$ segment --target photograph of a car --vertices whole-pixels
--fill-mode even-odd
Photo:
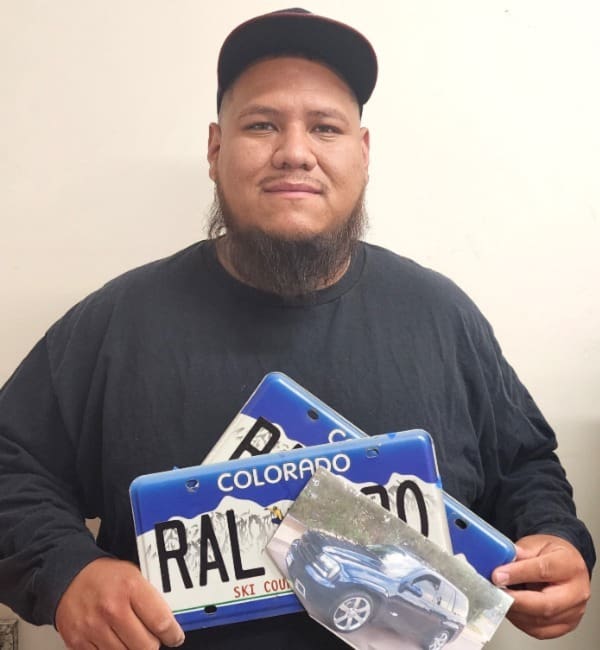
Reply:
[[[307,602],[320,613],[324,624],[340,634],[351,633],[370,623],[389,628],[410,639],[425,650],[440,650],[459,635],[466,625],[469,605],[466,595],[441,575],[424,564],[422,560],[398,546],[386,544],[359,545],[316,530],[310,529],[292,542],[285,557],[289,580],[302,601]]]
[[[309,616],[356,650],[447,650],[480,650],[492,638],[513,602],[510,596],[480,575],[465,559],[448,552],[357,489],[355,485],[340,475],[319,468],[292,504],[267,545],[266,551],[288,582]]]

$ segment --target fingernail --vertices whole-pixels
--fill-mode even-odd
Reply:
[[[493,578],[494,583],[498,586],[505,586],[507,585],[509,581],[509,577],[510,577],[508,573],[499,571],[501,572],[498,572],[494,573]]]
[[[180,647],[185,641],[185,635],[183,635],[178,642],[177,641],[173,647]]]

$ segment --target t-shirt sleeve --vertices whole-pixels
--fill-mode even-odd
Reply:
[[[0,599],[25,619],[36,624],[53,624],[56,607],[67,586],[79,571],[91,561],[108,554],[98,548],[85,524],[79,479],[76,468],[76,443],[68,434],[54,389],[47,348],[47,341],[45,337],[38,343],[0,391]]]
[[[572,488],[556,453],[557,443],[555,434],[527,390],[503,355],[490,325],[481,316],[472,342],[479,359],[481,376],[479,410],[474,409],[474,416],[478,421],[480,436],[480,452],[485,474],[485,488],[476,508],[499,529],[515,540],[530,534],[552,534],[568,540],[581,552],[590,572],[595,562],[595,554],[592,539],[585,525],[577,518]]]

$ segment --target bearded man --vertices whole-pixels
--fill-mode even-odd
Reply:
[[[160,644],[193,648],[338,648],[346,645],[303,614],[289,615],[184,634],[163,600],[139,573],[127,486],[138,475],[201,462],[261,378],[269,371],[284,371],[369,434],[421,427],[433,435],[445,488],[518,542],[518,560],[494,572],[496,584],[527,587],[510,592],[516,598],[509,617],[524,631],[544,639],[573,630],[585,610],[594,553],[589,533],[576,517],[569,484],[555,453],[556,437],[499,350],[490,326],[472,303],[451,281],[391,252],[360,241],[366,222],[364,198],[369,162],[369,132],[361,123],[362,107],[374,89],[377,72],[375,53],[366,38],[346,25],[300,10],[288,10],[257,17],[236,28],[225,41],[219,57],[218,121],[209,127],[208,160],[215,191],[209,238],[174,255],[121,276],[78,304],[48,331],[5,386],[0,399],[0,598],[29,621],[54,624],[71,649],[157,648]],[[97,543],[85,529],[83,516],[102,519]]]

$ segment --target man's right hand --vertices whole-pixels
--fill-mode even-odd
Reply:
[[[70,650],[157,650],[161,644],[175,648],[184,642],[184,634],[168,606],[159,593],[141,574],[136,566],[128,562],[110,558],[100,558],[87,565],[73,580],[59,601],[55,621],[57,630]]]

